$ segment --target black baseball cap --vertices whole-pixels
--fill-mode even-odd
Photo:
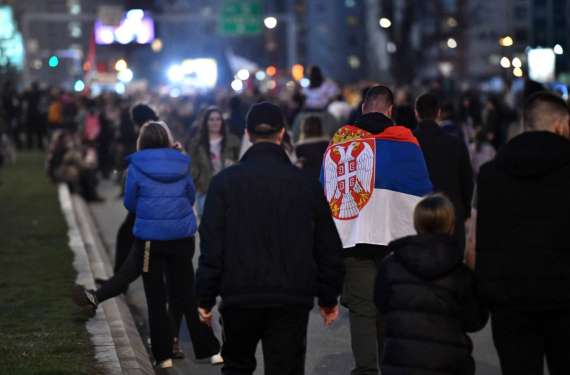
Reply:
[[[285,122],[283,113],[280,107],[269,102],[261,102],[251,106],[251,107],[247,114],[246,119],[247,129],[249,133],[256,135],[270,135],[276,133],[284,128]]]

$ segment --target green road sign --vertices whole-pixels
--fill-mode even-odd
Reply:
[[[231,36],[254,35],[261,33],[263,26],[263,7],[262,0],[223,0],[221,6],[218,29],[221,34]]]

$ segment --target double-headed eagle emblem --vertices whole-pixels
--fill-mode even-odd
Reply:
[[[369,201],[374,189],[375,167],[375,139],[360,139],[334,145],[328,148],[324,158],[325,193],[331,209],[332,214],[336,219],[347,220],[355,218]]]

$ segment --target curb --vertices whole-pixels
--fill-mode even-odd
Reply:
[[[135,322],[123,296],[119,296],[106,301],[97,309],[95,317],[89,320],[86,325],[91,336],[91,340],[94,346],[96,360],[103,366],[105,374],[151,375],[155,374],[142,339],[137,329]],[[95,288],[95,278],[107,279],[113,274],[110,261],[102,246],[101,240],[93,230],[94,225],[86,204],[79,196],[71,195],[66,184],[59,184],[58,189],[59,201],[68,226],[69,245],[75,255],[73,265],[78,273],[76,283],[89,288]]]

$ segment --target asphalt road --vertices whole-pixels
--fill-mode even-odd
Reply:
[[[353,360],[350,348],[350,341],[347,311],[343,309],[339,319],[331,328],[325,328],[319,315],[318,310],[314,309],[311,313],[308,327],[306,374],[311,375],[348,375],[353,365]],[[98,226],[99,231],[112,259],[116,233],[119,226],[126,214],[119,196],[119,187],[108,181],[103,181],[99,187],[100,194],[105,198],[106,202],[90,205],[91,212]],[[492,342],[489,324],[484,330],[472,336],[474,344],[474,355],[477,365],[476,375],[500,375],[500,370],[495,349]],[[175,368],[163,373],[174,374],[190,374],[199,375],[220,374],[219,367],[213,367],[207,364],[199,364],[194,361],[189,337],[185,325],[181,330],[182,345],[186,355],[185,359],[175,361]],[[140,278],[129,289],[127,298],[136,321],[142,334],[148,343],[148,334],[147,315],[144,294]],[[263,363],[260,346],[257,353],[258,367],[255,374],[263,375]],[[217,336],[221,338],[220,329],[216,324],[215,329]],[[199,254],[196,250],[194,262]]]

